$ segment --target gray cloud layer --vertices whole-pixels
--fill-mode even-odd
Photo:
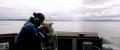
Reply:
[[[34,12],[43,12],[46,16],[48,18],[52,18],[52,16],[56,16],[53,18],[57,18],[60,17],[58,18],[62,17],[60,18],[66,17],[66,18],[70,17],[72,18],[73,16],[77,18],[83,17],[88,16],[86,17],[93,16],[99,16],[112,15],[110,16],[118,15],[120,14],[119,11],[120,13],[119,7],[120,9],[120,3],[119,3],[120,1],[118,0],[113,1],[115,0],[49,0],[51,1],[47,0],[5,0],[7,1],[0,0],[0,18],[4,17],[5,18],[27,18]]]
[[[92,5],[100,5],[110,1],[111,0],[83,0],[83,4]]]

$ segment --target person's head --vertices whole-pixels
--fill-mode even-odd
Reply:
[[[35,21],[37,25],[41,25],[45,19],[45,16],[41,13],[35,13],[34,11],[33,15],[34,17],[34,21]]]

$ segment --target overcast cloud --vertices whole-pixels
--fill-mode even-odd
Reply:
[[[75,19],[76,20],[78,18],[83,17],[100,16],[118,16],[120,15],[119,11],[120,13],[120,1],[118,0],[0,0],[0,18],[29,18],[29,16],[32,16],[33,11],[34,12],[40,12],[44,13],[47,18],[59,18],[57,17],[61,18],[66,17],[66,18],[70,17]]]

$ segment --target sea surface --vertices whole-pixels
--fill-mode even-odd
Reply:
[[[105,42],[103,40],[104,45],[102,46],[106,47],[110,48],[110,47],[114,49],[115,50],[120,50],[120,22],[104,22],[106,21],[102,22],[104,21],[100,22],[88,22],[74,21],[48,21],[54,23],[52,27],[54,28],[54,31],[58,31],[71,32],[96,32],[100,34],[98,35],[102,38],[104,38]],[[19,32],[22,26],[25,22],[26,21],[0,21],[0,34],[16,33],[20,33]]]

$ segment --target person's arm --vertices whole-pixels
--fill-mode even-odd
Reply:
[[[34,26],[27,26],[25,29],[25,30],[27,34],[27,36],[28,36],[35,40],[44,38],[44,34],[43,36],[42,33],[37,30]]]

